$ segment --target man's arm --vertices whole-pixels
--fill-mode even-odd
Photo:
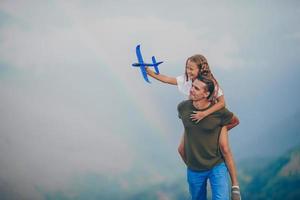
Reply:
[[[179,145],[178,147],[178,151],[181,157],[185,164],[187,164],[187,163],[184,147],[184,136],[185,132],[184,132]]]

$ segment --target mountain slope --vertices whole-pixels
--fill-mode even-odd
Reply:
[[[262,169],[256,172],[252,175],[251,180],[244,189],[243,195],[246,199],[257,200],[265,200],[269,199],[276,200],[282,199],[289,200],[300,199],[300,189],[299,191],[300,183],[300,147],[296,147],[283,156],[277,159]]]

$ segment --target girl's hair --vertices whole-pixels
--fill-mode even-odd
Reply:
[[[206,58],[203,55],[197,54],[188,58],[186,62],[186,68],[187,66],[188,61],[196,63],[196,66],[197,64],[199,70],[199,74],[197,74],[213,81],[215,86],[214,89],[213,93],[210,97],[210,101],[214,103],[215,103],[217,98],[219,87],[219,85],[217,81],[212,74]],[[188,77],[186,69],[185,70],[186,80],[188,80]]]

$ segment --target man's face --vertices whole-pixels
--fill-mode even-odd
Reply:
[[[197,79],[193,82],[192,87],[190,91],[190,99],[194,101],[196,100],[200,100],[205,98],[206,99],[208,97],[209,93],[210,92],[206,91],[206,84],[203,82]]]

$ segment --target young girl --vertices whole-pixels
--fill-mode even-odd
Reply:
[[[215,88],[214,93],[209,100],[213,103],[212,107],[205,111],[194,111],[191,115],[191,119],[197,123],[204,118],[212,113],[221,109],[225,106],[225,101],[223,93],[216,80],[210,70],[208,63],[206,59],[203,55],[195,55],[188,58],[186,62],[185,74],[177,77],[171,77],[160,74],[157,74],[148,67],[146,68],[147,74],[156,79],[164,83],[173,85],[177,85],[178,89],[182,93],[187,97],[189,96],[189,92],[191,88],[193,81],[197,78],[198,74],[204,76],[213,80],[215,84]],[[229,130],[235,126],[239,123],[238,119],[234,116],[233,116],[231,124],[226,127],[223,127],[220,134],[219,145],[221,150],[229,172],[232,184],[232,200],[240,200],[239,182],[238,183],[236,170],[232,154],[229,146],[227,130]],[[184,162],[185,161],[184,144],[184,138],[182,136],[180,144],[178,148],[178,151]]]

